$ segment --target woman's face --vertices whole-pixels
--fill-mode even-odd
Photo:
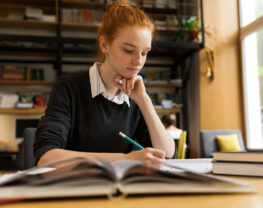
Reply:
[[[105,62],[110,65],[110,67],[116,75],[121,75],[121,76],[129,79],[138,74],[143,67],[145,63],[148,52],[151,50],[151,44],[152,38],[151,31],[147,27],[137,26],[128,26],[126,27],[120,28],[114,40],[108,46],[105,54],[106,56]]]

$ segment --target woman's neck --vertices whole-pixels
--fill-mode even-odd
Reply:
[[[117,76],[116,72],[114,72],[114,71],[109,64],[106,63],[108,62],[104,62],[101,66],[99,70],[100,76],[106,89],[110,96],[110,100],[111,99],[119,93],[119,89],[118,88],[114,82],[114,77]]]

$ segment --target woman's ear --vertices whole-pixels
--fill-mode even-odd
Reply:
[[[103,54],[107,54],[108,52],[108,47],[109,49],[108,44],[104,36],[100,36],[99,39],[99,45],[101,50]]]

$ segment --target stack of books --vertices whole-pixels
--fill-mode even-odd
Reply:
[[[213,173],[216,174],[232,175],[253,176],[263,176],[263,150],[252,150],[248,151],[228,152],[217,152],[213,153],[214,162],[213,163]]]
[[[44,81],[45,77],[44,74],[44,70],[42,69],[31,68],[27,66],[25,67],[10,65],[5,65],[0,63],[0,80],[11,81],[23,81],[21,80],[30,81]]]

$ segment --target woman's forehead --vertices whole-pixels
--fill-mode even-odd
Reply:
[[[151,31],[148,29],[150,28],[139,26],[127,26],[119,29],[115,37],[114,41],[119,42],[117,43],[129,45],[134,47],[138,47],[151,48],[151,44],[152,38]]]

